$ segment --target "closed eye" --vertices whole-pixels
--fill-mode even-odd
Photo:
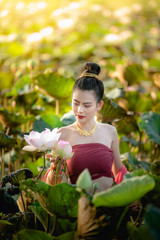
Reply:
[[[92,105],[85,105],[86,108],[88,108]]]

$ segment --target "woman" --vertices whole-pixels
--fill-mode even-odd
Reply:
[[[98,191],[104,190],[112,186],[114,177],[118,183],[122,181],[123,175],[128,171],[122,164],[120,159],[119,146],[118,138],[116,129],[112,125],[96,122],[95,117],[96,113],[101,109],[103,105],[103,101],[104,87],[102,81],[97,78],[100,72],[100,67],[95,63],[85,63],[85,71],[81,75],[76,81],[73,87],[72,102],[72,107],[76,120],[76,122],[68,126],[60,128],[58,132],[61,132],[61,139],[70,143],[72,147],[74,154],[72,158],[66,161],[71,183],[75,184],[78,177],[81,172],[86,168],[89,170],[93,181],[93,185],[97,181],[99,186]],[[48,171],[46,175],[46,182],[53,185],[55,184],[54,178],[55,174],[53,171]],[[57,165],[53,158],[51,159],[53,166]],[[61,182],[62,178],[61,174],[57,182]],[[52,157],[49,153],[47,157]]]

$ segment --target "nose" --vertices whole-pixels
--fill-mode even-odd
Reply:
[[[83,108],[80,104],[78,107],[78,112],[83,112]]]

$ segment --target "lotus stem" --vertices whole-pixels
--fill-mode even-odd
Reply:
[[[58,173],[60,161],[59,159],[57,164],[56,171],[56,176],[55,183],[57,184]]]
[[[4,148],[2,148],[0,152],[1,156],[1,177],[5,176],[4,175]]]
[[[41,176],[41,175],[43,172],[45,168],[45,151],[43,156],[44,156],[43,168],[38,176],[37,176],[36,180],[38,180]]]
[[[24,210],[24,219],[26,222],[26,210],[24,201],[23,197],[22,190],[20,190],[20,193],[23,206]]]
[[[49,233],[50,220],[50,214],[47,214],[47,225],[46,232]]]
[[[59,101],[60,100],[56,99],[56,115],[59,115]]]
[[[128,210],[129,206],[130,205],[127,205],[124,210],[120,218],[116,227],[116,231],[118,231],[122,221],[124,217]]]

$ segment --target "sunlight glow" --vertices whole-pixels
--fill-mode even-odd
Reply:
[[[11,42],[15,40],[17,36],[15,33],[11,33],[13,34],[5,35],[0,35],[0,43],[7,42]]]
[[[47,7],[47,3],[43,2],[40,2],[36,3],[32,2],[27,5],[29,15],[30,14],[34,14],[38,12],[38,10],[39,10],[43,9]]]
[[[134,4],[131,6],[131,7],[133,11],[138,12],[142,10],[142,5],[138,3]]]
[[[50,36],[53,32],[53,27],[48,27],[46,28],[45,28],[41,30],[40,29],[40,33],[42,37]]]
[[[48,28],[44,28],[39,31],[40,32],[35,32],[27,35],[26,41],[29,43],[32,43],[42,41],[40,40],[45,39],[51,35],[52,35],[53,31],[54,31],[53,27],[46,27]]]
[[[69,6],[70,10],[77,9],[81,7],[81,4],[78,2],[72,2]]]
[[[114,11],[113,15],[116,17],[120,17],[130,14],[131,10],[130,7],[123,7],[119,9],[115,11]]]
[[[124,31],[118,34],[113,33],[109,34],[108,34],[104,37],[104,41],[108,43],[119,43],[126,40],[127,39],[132,36],[132,32],[130,31]]]
[[[9,11],[10,10],[2,10],[4,11],[0,12],[0,17],[4,17],[8,15]]]
[[[63,29],[68,28],[70,28],[74,23],[75,22],[71,19],[61,19],[63,20],[59,20],[58,23],[59,28]]]
[[[39,9],[43,9],[47,7],[47,3],[45,2],[38,2],[37,5],[38,10]]]
[[[23,2],[19,2],[16,6],[17,11],[18,10],[22,10],[23,9],[25,4]]]
[[[83,4],[78,2],[74,2],[70,3],[67,7],[57,9],[54,11],[53,12],[51,15],[51,17],[58,16],[59,16],[66,13],[72,13],[69,11],[75,10],[80,8]]]

